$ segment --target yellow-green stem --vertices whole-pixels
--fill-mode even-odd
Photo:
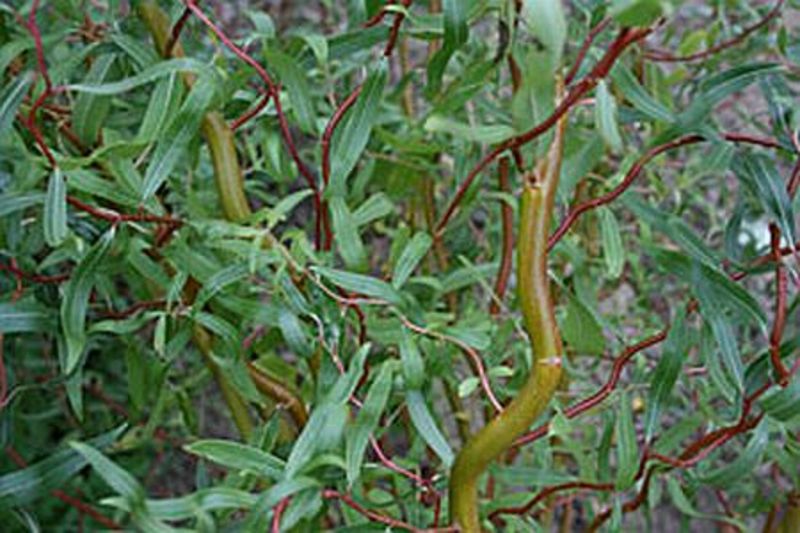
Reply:
[[[520,223],[517,250],[517,286],[525,326],[531,341],[532,363],[528,378],[514,399],[493,419],[471,438],[460,451],[452,468],[449,487],[451,521],[466,533],[477,533],[481,531],[478,504],[478,484],[488,465],[510,447],[546,409],[561,380],[563,347],[551,300],[547,268],[547,246],[549,227],[560,168],[565,120],[558,125],[548,157],[542,161],[532,179],[526,179],[520,202]]]

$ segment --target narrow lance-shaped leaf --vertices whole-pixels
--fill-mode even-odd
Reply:
[[[400,345],[400,351],[406,388],[410,390],[419,390],[425,381],[425,366],[418,347],[412,334],[405,329],[402,330]]]
[[[16,301],[18,302],[0,303],[0,333],[46,332],[50,332],[56,324],[54,313],[46,307],[35,302],[27,301]]]
[[[348,430],[346,436],[346,459],[348,484],[352,485],[358,479],[365,452],[371,435],[377,427],[391,392],[394,366],[388,362],[383,364],[369,390],[355,421],[353,428]]]
[[[316,112],[313,105],[314,99],[304,70],[298,67],[295,59],[274,48],[265,48],[264,52],[269,66],[275,69],[281,82],[285,87],[300,128],[305,132],[313,135],[317,135]]]
[[[664,406],[668,399],[680,373],[681,368],[687,354],[687,330],[684,318],[680,315],[672,325],[663,347],[661,356],[652,374],[645,418],[645,441],[649,442],[654,434],[659,418]]]
[[[100,84],[76,84],[67,86],[68,91],[83,92],[100,95],[114,95],[126,92],[174,73],[189,72],[200,74],[207,73],[209,69],[209,64],[190,58],[175,58],[158,63],[131,77],[118,81]]]
[[[522,16],[541,44],[546,50],[550,56],[551,65],[560,65],[567,34],[567,21],[562,0],[523,0]]]
[[[143,498],[144,494],[144,489],[130,473],[120,467],[95,448],[87,444],[78,442],[71,442],[70,446],[84,457],[109,486],[118,494],[130,500],[137,500]]]
[[[600,221],[601,238],[603,246],[603,255],[607,274],[610,279],[617,279],[622,273],[625,263],[625,252],[622,240],[622,237],[618,221],[612,210],[604,207],[597,211]]]
[[[461,46],[467,42],[469,28],[467,22],[468,18],[467,3],[463,0],[443,0],[442,5],[444,29],[444,39],[443,46],[431,59],[428,66],[428,82],[427,93],[432,94],[438,93],[444,71],[451,57]]]
[[[338,126],[331,141],[331,162],[330,193],[332,197],[345,195],[346,185],[346,178],[355,167],[370,138],[372,128],[377,118],[383,92],[388,76],[388,68],[385,60],[381,60],[374,70],[369,74],[363,85],[362,91],[353,107],[346,116],[343,123]]]
[[[94,144],[103,122],[107,116],[111,103],[110,97],[106,95],[99,95],[87,92],[81,92],[76,99],[73,114],[73,126],[76,134],[84,145],[90,146]],[[94,61],[84,81],[85,84],[92,85],[99,84],[105,80],[112,68],[116,54],[104,54]]]
[[[389,284],[381,280],[372,277],[324,267],[314,267],[313,270],[337,285],[347,290],[363,295],[381,299],[394,304],[398,304],[402,303],[402,296]]]
[[[42,497],[49,496],[51,490],[61,487],[65,483],[85,466],[87,462],[84,457],[72,449],[66,448],[51,453],[44,459],[19,470],[0,476],[0,508],[12,506],[26,505]],[[122,426],[88,441],[94,446],[102,448],[114,442],[126,427]]]
[[[747,154],[736,158],[735,165],[738,174],[752,191],[765,211],[780,228],[784,237],[791,242],[795,242],[795,219],[791,199],[788,194],[784,183],[771,160],[759,154]]]
[[[148,200],[160,187],[175,167],[191,141],[198,133],[199,127],[204,114],[214,98],[215,92],[215,85],[211,76],[203,76],[198,79],[175,117],[157,145],[150,163],[145,174],[141,198],[143,202]]]
[[[426,255],[432,244],[433,240],[427,233],[422,232],[418,232],[406,246],[398,259],[393,271],[392,280],[392,284],[396,289],[400,289],[404,285],[419,263]]]
[[[669,109],[649,94],[646,90],[638,81],[631,71],[629,67],[620,63],[615,66],[611,73],[614,84],[621,92],[624,96],[636,109],[650,118],[662,122],[671,123],[675,121],[676,117]]]
[[[616,425],[617,445],[617,468],[616,485],[618,489],[622,490],[631,486],[634,481],[638,467],[638,447],[630,399],[627,394],[623,394],[620,398],[620,406]]]
[[[170,119],[176,114],[180,104],[180,99],[183,93],[181,77],[177,73],[173,73],[158,81],[152,94],[137,134],[136,139],[141,142],[151,142],[157,139],[170,123]]]
[[[257,448],[233,441],[214,439],[207,439],[194,442],[184,447],[188,452],[201,457],[228,468],[243,471],[248,471],[274,479],[279,479],[282,475],[285,464],[283,460]]]
[[[424,396],[419,390],[412,390],[407,392],[406,398],[407,408],[413,424],[420,436],[431,448],[441,460],[445,466],[449,468],[452,464],[454,457],[453,451],[435,421],[429,409]]]
[[[367,255],[356,224],[353,216],[342,197],[337,196],[332,199],[330,203],[330,209],[334,233],[334,238],[338,249],[341,256],[348,268],[356,270],[363,270],[367,265]]]
[[[64,290],[64,295],[61,305],[61,322],[67,349],[65,365],[63,370],[65,374],[71,373],[79,362],[86,343],[86,316],[90,294],[94,284],[95,275],[112,243],[116,232],[113,225],[87,253],[73,271]]]
[[[43,218],[43,229],[45,241],[50,247],[58,247],[66,238],[68,233],[67,220],[66,193],[66,183],[64,178],[60,169],[56,167],[51,174],[48,182],[48,186],[45,200]]]
[[[0,135],[3,135],[11,126],[16,116],[17,110],[23,101],[34,78],[33,74],[29,72],[22,75],[17,76],[15,80],[3,89],[0,93]]]
[[[761,459],[769,441],[768,421],[762,419],[744,450],[732,461],[718,468],[712,470],[699,476],[702,482],[720,488],[729,487],[748,475],[752,474]]]
[[[621,151],[622,147],[622,138],[619,130],[617,114],[617,105],[604,80],[600,80],[597,86],[595,106],[595,123],[597,128],[608,147],[615,152]]]

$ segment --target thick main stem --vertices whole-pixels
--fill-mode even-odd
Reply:
[[[527,380],[516,396],[497,417],[493,419],[468,441],[459,453],[452,468],[450,482],[450,511],[452,522],[467,533],[476,533],[481,530],[478,509],[478,485],[480,477],[490,463],[508,449],[517,438],[526,432],[531,425],[544,411],[558,386],[562,373],[561,361],[563,348],[551,300],[547,270],[547,238],[559,173],[565,121],[561,121],[546,160],[539,166],[533,180],[526,182],[521,198],[517,266],[518,288],[525,326],[531,341],[532,352],[532,366]]]
[[[225,121],[221,113],[212,111],[205,114],[202,123],[202,131],[210,151],[221,206],[226,219],[236,222],[246,220],[252,213],[245,194],[242,173],[238,159],[232,130]],[[252,424],[245,400],[233,386],[210,356],[211,337],[204,329],[196,327],[193,341],[200,349],[207,367],[216,380],[239,431],[247,439],[252,432]],[[138,13],[148,28],[160,53],[179,57],[185,55],[180,42],[170,42],[171,28],[169,17],[153,0],[141,0],[138,5]],[[269,376],[250,365],[249,372],[259,391],[270,397],[278,403],[286,403],[299,429],[304,424],[307,417],[302,403],[293,393]],[[194,75],[186,73],[182,77],[188,87],[194,83]]]

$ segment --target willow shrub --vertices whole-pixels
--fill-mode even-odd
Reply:
[[[799,50],[797,1],[499,0],[288,2],[263,10],[213,2],[6,0],[0,2],[0,389],[2,440],[0,503],[4,531],[90,529],[272,531],[460,529],[464,531],[619,530],[696,522],[728,528],[798,530],[800,397],[795,194],[800,183],[797,96]]]

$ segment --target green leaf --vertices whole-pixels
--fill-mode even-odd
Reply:
[[[76,84],[66,86],[69,91],[83,92],[100,95],[114,95],[129,91],[174,73],[191,72],[198,74],[209,74],[210,68],[208,64],[191,58],[177,58],[160,62],[148,68],[136,75],[119,81],[101,84]]]
[[[177,114],[183,92],[183,85],[181,77],[177,73],[173,73],[158,81],[153,91],[136,137],[137,142],[151,142],[156,140],[170,123],[172,118]]]
[[[679,376],[683,364],[688,354],[688,347],[687,328],[684,317],[680,314],[673,323],[663,346],[662,353],[649,381],[650,385],[644,424],[645,430],[645,442],[650,442],[655,431],[661,414],[669,398],[673,388]]]
[[[446,468],[450,468],[454,459],[454,454],[447,441],[437,425],[427,405],[425,398],[419,390],[408,390],[406,396],[406,402],[409,414],[413,424],[420,436],[431,448],[441,460]]]
[[[18,76],[12,82],[0,91],[0,136],[4,135],[12,125],[16,117],[17,112],[25,97],[35,77],[33,73],[29,72]]]
[[[664,234],[695,259],[701,262],[713,271],[718,271],[718,266],[721,261],[718,253],[709,247],[683,219],[661,210],[646,203],[640,196],[633,194],[625,194],[622,199],[624,204],[634,212],[638,218]]]
[[[394,366],[388,362],[382,365],[379,372],[369,389],[367,395],[355,420],[354,426],[347,431],[346,438],[346,457],[348,486],[352,486],[359,477],[361,467],[370,436],[377,427],[390,395],[392,388],[392,382]]]
[[[348,268],[355,270],[364,270],[367,265],[367,255],[353,215],[349,210],[343,198],[338,196],[331,199],[330,204],[330,209],[334,233],[334,239],[341,256]]]
[[[698,476],[700,481],[709,485],[720,488],[730,487],[753,473],[760,462],[769,441],[768,423],[763,419],[758,425],[753,435],[745,448],[733,461]]]
[[[404,285],[419,263],[426,255],[432,244],[433,240],[427,233],[421,232],[417,232],[414,236],[408,243],[398,259],[393,271],[392,278],[392,286],[398,290]]]
[[[395,305],[401,305],[403,300],[401,295],[389,284],[373,277],[348,272],[339,270],[316,266],[311,269],[344,289],[359,294],[380,299]]]
[[[296,440],[287,460],[285,470],[286,479],[296,478],[305,466],[320,452],[333,447],[339,442],[347,420],[348,408],[344,403],[322,403],[313,410],[303,430]]]
[[[163,137],[157,144],[152,158],[146,172],[141,193],[141,202],[147,201],[160,187],[174,169],[180,158],[185,152],[190,142],[198,133],[203,116],[215,96],[215,85],[207,75],[198,79],[175,117],[165,132]]]
[[[102,264],[105,256],[112,244],[117,229],[113,225],[90,249],[75,268],[64,288],[64,295],[60,309],[61,322],[67,349],[66,361],[63,370],[65,374],[70,374],[77,366],[81,359],[86,342],[86,316],[89,298],[95,281],[95,273]]]
[[[429,62],[427,70],[428,78],[428,86],[426,90],[429,94],[435,94],[439,92],[443,74],[452,55],[467,42],[469,34],[467,2],[463,0],[443,0],[442,4],[444,31],[444,39],[443,46],[434,55]]]
[[[523,0],[522,17],[528,26],[531,32],[535,34],[538,40],[547,51],[551,58],[551,64],[560,65],[567,36],[567,23],[562,0]]]
[[[410,390],[416,390],[420,389],[426,380],[425,365],[420,353],[419,349],[412,334],[404,328],[401,334],[401,340],[399,344],[400,351],[406,388]]]
[[[506,125],[499,124],[495,125],[471,125],[457,121],[445,116],[433,114],[425,122],[423,127],[427,131],[438,133],[443,133],[454,136],[455,138],[472,142],[493,144],[502,142],[514,136],[516,132],[513,127]]]
[[[282,459],[254,447],[233,441],[214,439],[204,439],[184,446],[184,450],[230,469],[250,472],[276,480],[282,477],[285,463]]]
[[[618,23],[624,26],[646,26],[651,24],[661,16],[662,12],[661,0],[613,0],[610,9],[610,13]]]
[[[210,513],[216,511],[235,509],[250,509],[257,503],[257,496],[246,491],[224,486],[218,486],[201,489],[187,495],[174,498],[154,499],[148,499],[144,501],[144,507],[149,515],[156,519],[166,521],[179,521],[189,519],[197,516],[201,513]],[[124,498],[110,497],[103,500],[104,504],[129,512],[135,511]]]
[[[390,214],[394,211],[395,207],[389,198],[385,193],[376,193],[371,196],[352,212],[352,216],[356,225],[360,228],[376,220],[384,217]]]
[[[51,173],[45,198],[43,218],[43,229],[45,241],[50,247],[58,247],[66,238],[68,233],[67,220],[66,183],[64,178],[59,168],[55,168]]]
[[[781,422],[786,422],[796,418],[800,412],[800,380],[794,378],[786,388],[774,388],[766,393],[760,401],[761,406],[770,417]]]
[[[0,303],[0,333],[52,332],[52,330],[56,325],[56,320],[52,311],[48,308],[36,302],[28,301],[16,301],[18,302]]]
[[[783,180],[771,160],[760,154],[748,154],[737,157],[734,162],[736,172],[756,197],[765,211],[780,228],[783,236],[791,242],[795,243],[795,219],[791,199],[788,194]]]
[[[561,328],[562,335],[569,346],[578,353],[600,355],[604,352],[605,344],[605,339],[602,326],[595,314],[588,305],[575,295],[568,291],[564,291],[568,297],[566,315]]]
[[[110,110],[111,100],[108,95],[102,95],[86,92],[81,92],[76,99],[72,115],[74,131],[85,146],[91,146],[95,144],[100,129]],[[116,54],[108,53],[95,59],[84,81],[85,85],[94,85],[102,83],[108,75],[116,58]]]
[[[70,446],[87,460],[98,474],[116,493],[130,501],[137,501],[143,499],[144,495],[144,489],[130,473],[120,467],[95,448],[87,444],[76,442],[71,442]]]
[[[30,207],[44,202],[46,195],[39,192],[4,192],[0,200],[0,217],[5,217],[16,212],[25,210]]]
[[[740,521],[731,518],[726,515],[713,515],[700,512],[695,509],[690,501],[685,494],[680,482],[672,475],[667,478],[667,486],[668,492],[676,508],[682,513],[695,518],[724,522],[732,525],[741,531],[746,531],[747,527]]]
[[[692,287],[700,300],[707,293],[716,295],[719,301],[723,306],[739,313],[739,315],[756,321],[763,331],[767,331],[766,317],[762,307],[755,298],[739,285],[732,281],[724,274],[706,264],[697,262],[682,254],[674,251],[658,248],[651,251],[656,264],[662,270],[673,273],[680,279],[694,281]],[[697,290],[702,287],[708,287],[707,291],[702,294]],[[711,308],[718,314],[719,308],[715,309],[712,304]]]
[[[619,130],[617,112],[617,104],[607,85],[604,80],[600,80],[597,86],[595,106],[595,124],[607,146],[614,152],[620,152],[622,148],[622,138]]]
[[[732,94],[742,90],[754,82],[769,74],[782,70],[783,66],[773,63],[755,63],[737,66],[706,79],[700,84],[700,93],[693,98],[689,107],[678,116],[678,121],[684,129],[688,127],[698,126],[713,109],[719,103]]]
[[[630,399],[627,394],[621,394],[620,399],[620,405],[616,425],[617,447],[617,465],[616,486],[618,490],[625,490],[633,485],[639,465],[639,458],[638,447]]]
[[[603,254],[607,275],[609,279],[618,279],[622,272],[626,260],[624,247],[618,221],[612,210],[605,207],[598,209],[598,214],[600,221],[601,238],[603,247]]]
[[[264,53],[269,66],[275,69],[279,79],[286,90],[299,126],[306,133],[313,135],[318,133],[316,112],[313,105],[315,100],[312,96],[309,84],[306,78],[305,70],[299,68],[295,59],[274,48],[265,48]]]
[[[653,120],[668,123],[672,123],[677,119],[672,111],[658,101],[647,92],[645,88],[641,85],[628,67],[620,63],[618,63],[611,72],[611,76],[615,85],[626,99],[634,106],[634,108]]]
[[[67,448],[49,453],[46,458],[19,470],[0,476],[0,507],[20,506],[27,505],[42,497],[50,496],[50,491],[61,487],[84,467],[87,462],[84,457],[72,449]],[[116,441],[126,426],[122,426],[88,441],[95,447],[103,448]]]
[[[331,197],[345,196],[347,177],[355,167],[370,138],[372,128],[378,117],[380,104],[385,84],[388,78],[388,68],[385,60],[381,60],[364,82],[361,92],[354,106],[347,114],[343,123],[338,126],[331,140],[331,172],[329,188]]]

